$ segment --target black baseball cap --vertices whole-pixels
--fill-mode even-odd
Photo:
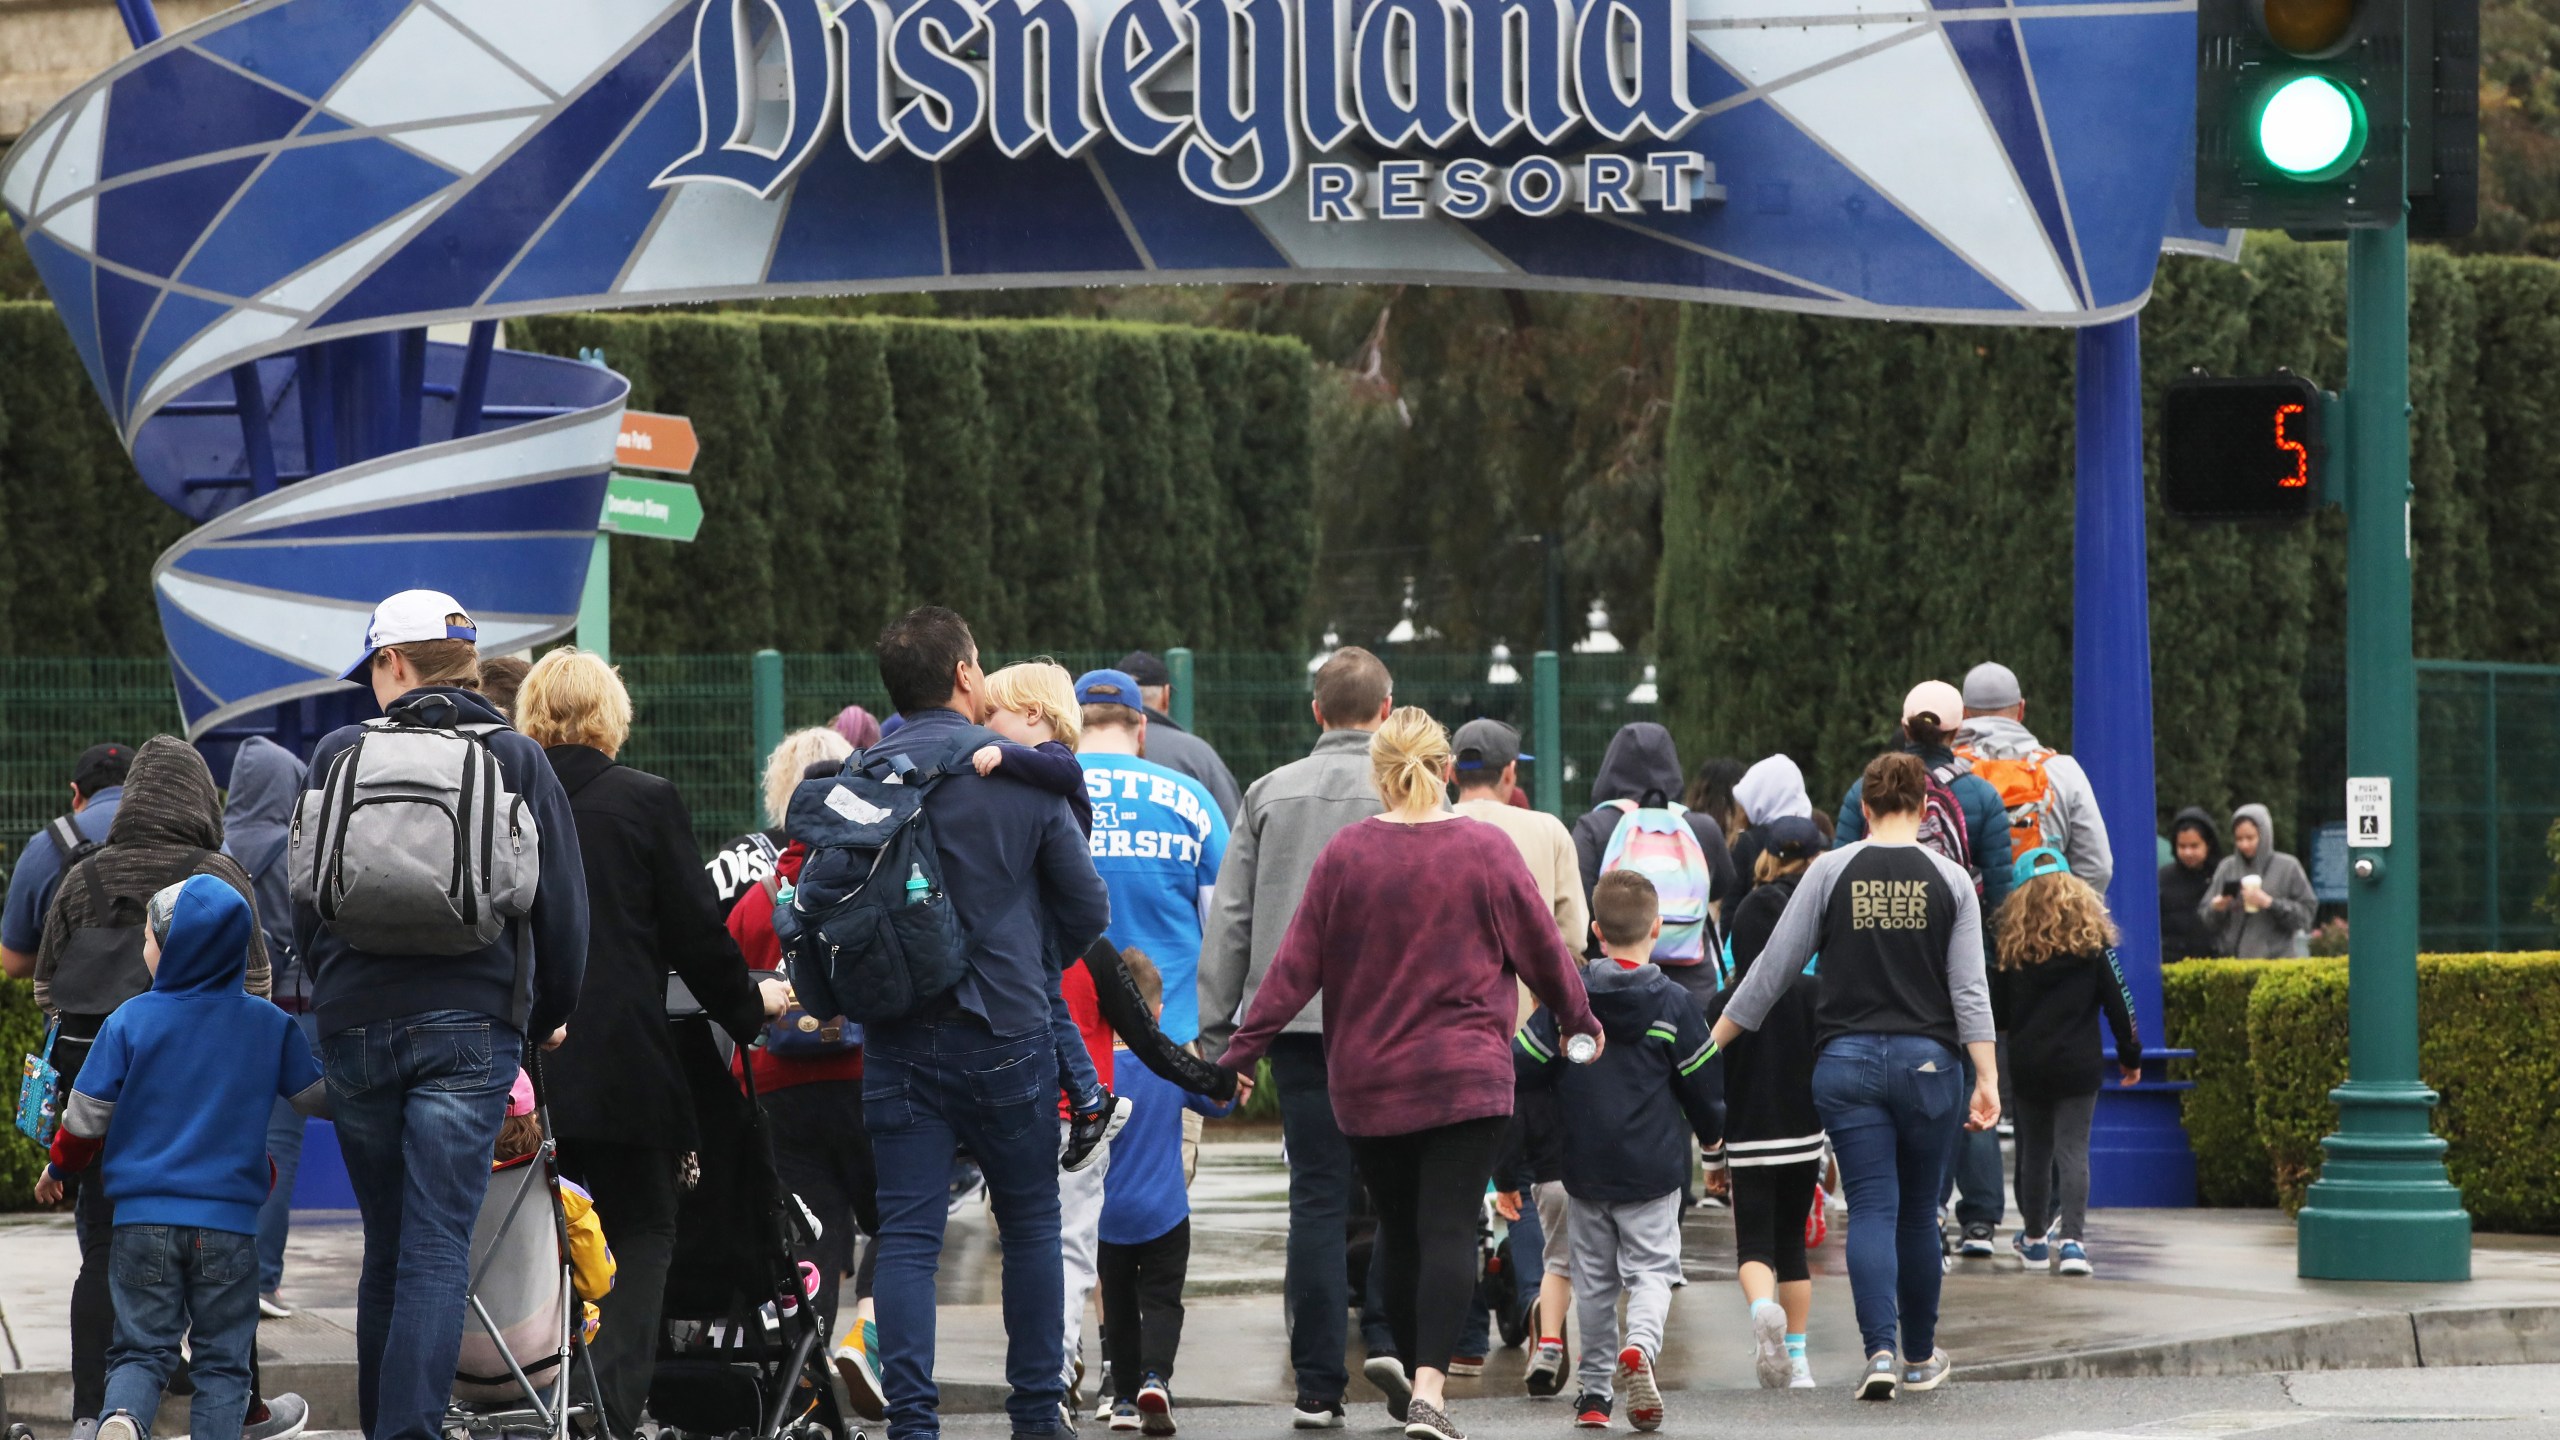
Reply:
[[[1141,688],[1169,686],[1171,682],[1169,669],[1164,661],[1152,653],[1144,650],[1134,650],[1121,659],[1114,668],[1126,674]]]
[[[1766,823],[1766,851],[1783,860],[1805,859],[1820,854],[1829,847],[1820,829],[1811,818],[1787,816]]]
[[[1515,761],[1526,761],[1535,758],[1520,752],[1521,739],[1518,731],[1506,723],[1488,718],[1479,718],[1460,725],[1451,742],[1458,772],[1498,772]]]
[[[81,754],[75,765],[71,781],[83,796],[92,796],[105,789],[121,785],[127,777],[135,753],[131,747],[111,742],[92,745]]]

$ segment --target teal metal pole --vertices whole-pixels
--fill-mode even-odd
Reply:
[[[1562,772],[1564,760],[1562,739],[1560,665],[1559,655],[1553,650],[1540,650],[1533,655],[1532,724],[1534,751],[1534,800],[1536,808],[1559,817],[1563,816]]]
[[[784,660],[779,650],[768,648],[755,652],[752,658],[752,725],[755,753],[760,762],[779,748],[784,732]]]
[[[2429,1113],[2439,1097],[2420,1081],[2418,1011],[2417,707],[2411,594],[2407,235],[2405,219],[2389,229],[2353,229],[2348,238],[2348,625],[2348,774],[2389,782],[2388,845],[2353,848],[2349,985],[2349,1079],[2330,1095],[2339,1107],[2339,1129],[2322,1141],[2327,1160],[2298,1218],[2298,1272],[2305,1278],[2407,1281],[2467,1280],[2470,1275],[2470,1221],[2442,1163],[2446,1144],[2429,1130]]]
[[[1194,727],[1195,703],[1195,668],[1193,651],[1186,647],[1172,647],[1166,653],[1165,658],[1169,679],[1168,715],[1178,727],[1188,731]]]
[[[611,574],[610,534],[598,533],[595,538],[582,592],[576,630],[579,647],[609,662],[612,655],[610,614]]]

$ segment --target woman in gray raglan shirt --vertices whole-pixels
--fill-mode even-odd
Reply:
[[[1790,979],[1819,956],[1818,1053],[1812,1076],[1814,1100],[1837,1155],[1851,1213],[1847,1260],[1867,1364],[1858,1386],[1861,1399],[1890,1400],[1899,1388],[1934,1389],[1952,1368],[1934,1340],[1942,1276],[1937,1196],[1958,1125],[1982,1131],[1998,1123],[1999,1093],[1978,901],[1966,872],[1916,841],[1927,781],[1922,763],[1906,753],[1889,753],[1868,764],[1861,785],[1869,837],[1816,859],[1713,1031],[1718,1046],[1758,1027]],[[1977,1076],[1967,1116],[1959,1046],[1971,1055]]]

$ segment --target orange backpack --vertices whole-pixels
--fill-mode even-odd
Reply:
[[[2010,822],[2012,855],[2022,855],[2032,848],[2054,844],[2058,838],[2052,825],[2051,786],[2046,764],[2059,752],[2039,747],[2023,757],[2008,759],[1987,758],[1969,747],[1955,752],[1969,763],[1973,774],[1982,777],[1998,791]]]

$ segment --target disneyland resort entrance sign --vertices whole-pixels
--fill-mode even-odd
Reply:
[[[502,647],[561,633],[574,613],[625,386],[598,368],[422,341],[420,327],[550,311],[739,297],[1066,284],[1382,281],[1598,291],[1875,317],[2079,326],[2138,308],[2163,245],[2199,237],[2183,211],[2194,48],[2193,0],[347,0],[254,0],[152,44],[71,93],[0,162],[0,190],[94,383],[152,490],[203,524],[162,558],[154,577],[183,707],[196,730],[333,688],[374,598],[404,582],[462,592]]]

